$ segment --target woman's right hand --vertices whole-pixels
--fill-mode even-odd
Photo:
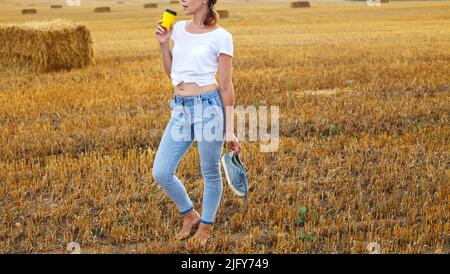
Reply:
[[[241,150],[241,147],[239,141],[235,135],[234,133],[227,133],[225,136],[225,141],[226,147],[233,151],[235,154],[239,154]]]
[[[168,29],[160,25],[162,22],[162,17],[158,22],[155,33],[156,38],[160,44],[164,44],[168,43],[171,37],[173,30],[173,24],[170,29],[171,30],[166,30]]]

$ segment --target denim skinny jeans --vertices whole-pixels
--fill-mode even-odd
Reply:
[[[169,103],[172,110],[170,119],[166,127],[158,148],[153,165],[153,177],[175,204],[182,216],[195,208],[184,187],[175,173],[181,159],[195,140],[197,143],[200,159],[201,172],[204,182],[204,186],[201,215],[201,223],[213,224],[222,194],[222,179],[220,171],[220,159],[224,142],[224,115],[223,106],[219,90],[217,89],[195,96],[184,97],[176,95]]]

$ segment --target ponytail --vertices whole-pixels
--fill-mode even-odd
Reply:
[[[214,5],[216,4],[217,0],[208,0],[208,12],[206,17],[204,21],[204,25],[208,26],[212,26],[216,24],[218,21],[218,15],[216,11],[214,9]]]

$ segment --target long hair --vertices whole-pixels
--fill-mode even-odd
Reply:
[[[208,12],[206,17],[204,21],[204,24],[208,26],[212,26],[216,24],[218,21],[218,15],[216,11],[214,10],[214,6],[217,2],[217,0],[208,0]]]

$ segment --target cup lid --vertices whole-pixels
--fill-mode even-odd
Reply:
[[[178,14],[176,12],[167,8],[166,7],[165,12],[166,12],[170,13],[176,16]]]

